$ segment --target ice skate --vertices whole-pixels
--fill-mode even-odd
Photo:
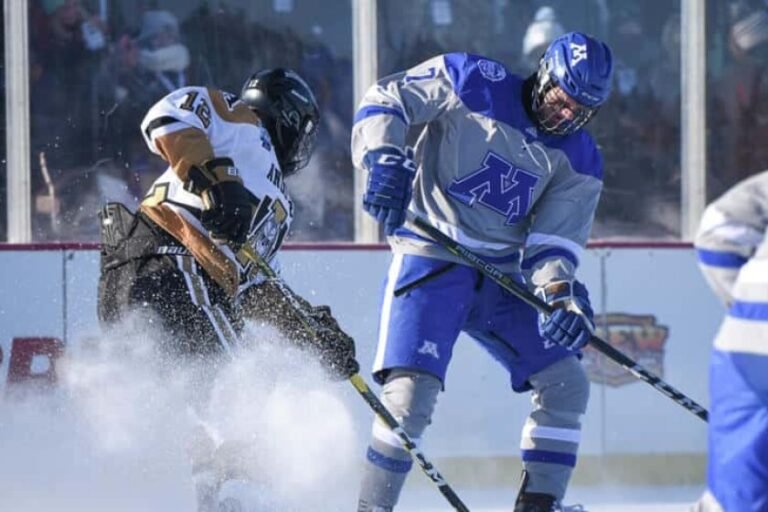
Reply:
[[[231,479],[223,482],[220,486],[217,498],[217,505],[216,512],[278,512],[279,508],[272,495],[267,489],[248,480],[236,479]]]
[[[514,512],[587,512],[581,505],[567,506],[560,504],[555,497],[547,494],[535,493],[523,493],[519,495],[515,505]]]
[[[523,471],[521,486],[515,505],[514,512],[588,512],[580,505],[566,506],[561,504],[556,497],[545,493],[541,493],[527,492],[528,475],[526,471]]]
[[[388,507],[374,506],[370,504],[363,500],[359,500],[357,512],[393,512],[393,507]]]

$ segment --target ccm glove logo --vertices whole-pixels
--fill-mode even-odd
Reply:
[[[406,155],[387,153],[378,154],[374,164],[386,166],[397,166],[415,173],[416,171],[416,166],[414,161]]]
[[[412,183],[416,170],[415,164],[411,158],[413,151],[409,148],[404,151],[396,147],[386,146],[368,152],[363,159],[364,165],[368,170],[368,179],[366,191],[363,198],[363,208],[382,225],[387,235],[392,235],[396,229],[404,223],[407,209],[412,193]]]

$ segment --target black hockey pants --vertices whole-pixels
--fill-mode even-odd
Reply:
[[[243,325],[233,303],[221,287],[217,285],[199,265],[183,246],[142,214],[133,214],[119,203],[108,203],[100,214],[102,230],[101,268],[99,284],[98,313],[102,325],[106,327],[120,321],[132,312],[147,313],[159,322],[164,334],[157,337],[163,340],[162,350],[169,355],[192,356],[230,352]]]

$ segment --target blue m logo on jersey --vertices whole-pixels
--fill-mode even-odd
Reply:
[[[514,224],[521,220],[527,213],[531,205],[534,189],[538,181],[539,177],[515,166],[489,150],[485,157],[481,168],[471,174],[460,179],[454,180],[448,188],[448,193],[454,198],[471,207],[478,203],[506,217],[506,224]]]

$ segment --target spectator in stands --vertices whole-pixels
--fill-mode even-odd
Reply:
[[[101,133],[103,156],[113,159],[117,166],[125,168],[124,177],[130,193],[137,203],[149,185],[165,168],[160,160],[148,157],[138,128],[145,112],[157,99],[189,83],[187,72],[190,62],[190,55],[188,49],[181,39],[178,20],[172,12],[161,10],[151,10],[144,13],[139,34],[135,38],[126,32],[117,40],[110,60],[102,69],[100,76],[100,112],[102,116]]]
[[[251,40],[251,31],[256,29],[254,24],[245,23],[247,18],[243,13],[234,11],[225,4],[213,11],[205,2],[198,7],[181,23],[181,30],[189,47],[191,58],[191,73],[196,79],[198,85],[215,85],[227,91],[236,91],[240,89],[242,80],[240,69],[263,66],[260,62],[254,63],[254,53],[258,50]]]
[[[87,164],[93,153],[93,147],[87,142],[92,140],[92,118],[93,106],[91,99],[94,72],[106,43],[102,21],[86,12],[78,0],[43,0],[42,5],[45,14],[31,40],[32,50],[38,59],[35,63],[40,66],[39,88],[41,93],[31,105],[33,122],[33,138],[49,152],[49,161],[54,168],[64,168]]]
[[[95,136],[98,125],[96,105],[93,99],[95,72],[107,46],[107,32],[102,20],[88,12],[78,0],[44,0],[32,5],[30,21],[34,29],[30,35],[31,73],[30,87],[35,100],[30,104],[33,177],[41,177],[41,169],[38,165],[40,152],[44,153],[51,179],[62,203],[62,215],[52,224],[50,216],[45,215],[46,226],[32,225],[36,238],[66,237],[65,233],[57,233],[55,227],[78,228],[73,219],[81,205],[78,201],[80,192],[91,185],[86,175],[96,153]],[[44,193],[42,180],[35,180],[33,194]]]
[[[662,26],[660,38],[660,54],[655,66],[651,67],[647,80],[647,92],[650,96],[645,104],[647,108],[644,118],[644,143],[650,159],[649,178],[649,187],[644,215],[651,220],[650,225],[659,226],[659,231],[651,232],[648,236],[679,236],[681,208],[680,137],[681,81],[680,54],[680,39],[681,17],[675,11]]]
[[[152,10],[144,13],[140,32],[137,38],[137,42],[139,46],[138,63],[138,70],[145,78],[149,79],[145,84],[146,95],[155,98],[160,97],[180,87],[188,85],[188,79],[186,71],[190,63],[190,56],[188,48],[181,42],[178,20],[175,15],[168,11],[160,10]]]
[[[721,76],[717,79],[712,88],[716,111],[719,116],[712,127],[717,133],[716,151],[711,152],[708,196],[718,196],[728,188],[748,176],[768,167],[768,151],[764,142],[768,136],[768,69],[765,64],[768,53],[768,12],[763,5],[755,9],[743,2],[735,2],[732,11],[733,21],[727,38],[728,42],[729,58]]]
[[[616,50],[615,95],[593,126],[593,133],[603,148],[606,164],[605,169],[604,190],[593,231],[593,237],[633,237],[677,239],[680,235],[680,185],[679,154],[680,76],[679,43],[680,17],[673,5],[663,9],[643,9],[639,2],[617,2],[610,3],[609,40]]]
[[[352,116],[351,90],[344,90],[352,81],[351,68],[345,68],[323,41],[323,28],[319,25],[314,25],[310,39],[305,41],[300,72],[314,91],[320,108],[323,114],[318,132],[318,145],[300,180],[288,180],[288,185],[296,206],[297,213],[292,229],[291,238],[301,240],[351,240],[353,236],[354,201],[353,182],[354,173],[350,163],[349,144]],[[319,189],[323,193],[318,196]]]
[[[551,42],[565,33],[563,26],[559,23],[555,10],[548,6],[542,6],[536,12],[532,21],[527,28],[522,43],[522,57],[520,67],[520,72],[525,75],[529,74],[538,68],[539,61],[544,52]]]
[[[652,96],[661,108],[661,113],[665,120],[674,120],[675,123],[679,123],[680,96],[681,92],[680,81],[681,71],[680,62],[680,41],[681,19],[679,13],[674,13],[664,24],[661,34],[661,54],[655,65],[649,70],[648,83]]]
[[[187,85],[188,80],[186,71],[189,66],[189,51],[182,41],[179,29],[179,22],[175,15],[168,11],[153,10],[145,12],[142,18],[141,31],[135,40],[139,50],[135,57],[134,80],[143,84],[142,94],[147,101],[143,103],[144,108],[150,105],[156,98],[161,97],[178,88]]]

